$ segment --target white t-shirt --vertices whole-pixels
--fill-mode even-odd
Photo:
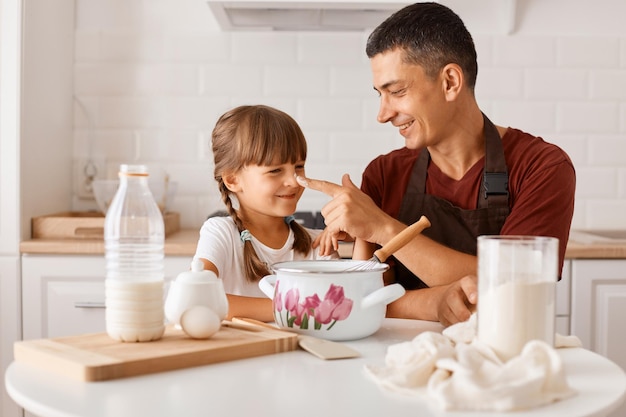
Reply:
[[[199,239],[194,259],[203,258],[212,262],[218,268],[219,276],[223,281],[225,292],[229,294],[266,298],[265,294],[258,288],[258,282],[249,282],[245,276],[243,248],[243,243],[240,238],[240,233],[231,217],[210,217],[201,227]],[[281,249],[271,249],[252,236],[251,242],[260,259],[270,265],[279,262],[297,260],[335,259],[340,257],[337,253],[330,256],[320,256],[318,249],[312,249],[307,256],[293,250],[294,236],[293,232],[290,228],[288,239]],[[321,231],[306,228],[313,239],[319,235]]]

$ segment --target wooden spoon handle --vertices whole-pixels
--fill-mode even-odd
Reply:
[[[232,322],[236,324],[241,324],[257,328],[261,328],[284,331],[283,330],[269,323],[254,319],[251,318],[233,317]]]
[[[409,226],[394,237],[385,245],[376,251],[373,255],[381,262],[383,262],[392,254],[404,246],[416,236],[422,232],[426,228],[431,226],[430,221],[425,216],[421,216],[421,218],[416,222]]]

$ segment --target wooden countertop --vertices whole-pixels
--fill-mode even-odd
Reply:
[[[32,239],[20,243],[20,252],[31,254],[51,254],[84,255],[93,255],[104,254],[104,239]],[[168,236],[165,241],[165,256],[194,256],[199,236],[199,230],[195,229],[183,229]]]
[[[54,254],[77,255],[95,255],[104,253],[104,243],[102,239],[34,239],[21,242],[19,251],[24,254]],[[606,241],[591,241],[582,238],[583,234],[573,232],[566,251],[566,259],[613,259],[626,258],[626,240]],[[192,229],[183,229],[165,238],[165,256],[194,256],[200,230]],[[349,257],[351,249],[349,243],[340,247],[340,254],[345,257]]]
[[[597,259],[626,258],[626,230],[571,230],[566,253],[566,258]]]

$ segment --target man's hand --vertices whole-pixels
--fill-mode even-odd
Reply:
[[[343,174],[341,185],[326,181],[306,178],[298,176],[297,179],[300,185],[315,190],[322,192],[330,196],[332,200],[323,207],[321,212],[325,220],[328,232],[332,235],[339,236],[342,231],[355,238],[359,238],[365,241],[382,244],[381,230],[384,225],[395,220],[379,209],[371,198],[361,191],[350,179],[349,174]]]
[[[439,321],[446,327],[450,325],[468,320],[471,314],[475,311],[478,297],[477,292],[477,277],[472,275],[463,277],[459,280],[449,284],[447,289],[445,290],[439,303],[437,312]]]

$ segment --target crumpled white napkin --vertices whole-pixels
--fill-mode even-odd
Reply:
[[[503,363],[490,348],[476,340],[476,314],[467,321],[448,327],[442,333],[428,332],[421,333],[411,341],[392,345],[388,347],[384,366],[365,365],[366,373],[384,388],[392,391],[433,398],[443,410],[507,411],[531,408],[573,396],[576,392],[567,384],[561,359],[554,348],[542,341],[532,341],[526,344],[521,354]],[[580,347],[582,342],[575,336],[563,336],[556,334],[554,347]]]

